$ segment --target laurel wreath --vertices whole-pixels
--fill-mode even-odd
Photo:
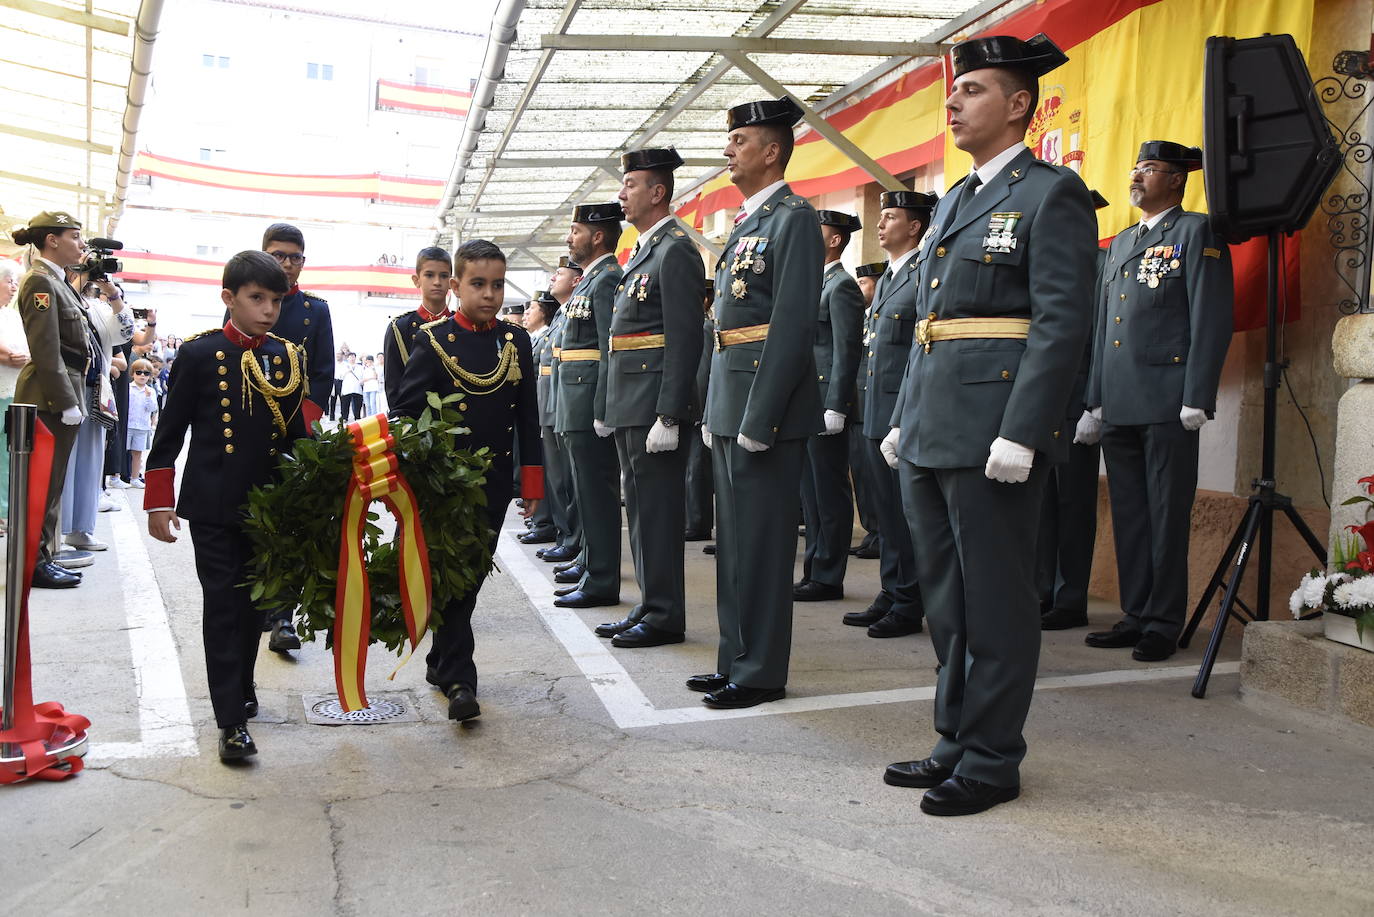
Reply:
[[[304,641],[322,633],[331,647],[344,498],[352,473],[353,443],[345,425],[333,430],[316,429],[315,438],[296,441],[291,454],[281,456],[277,480],[249,491],[245,527],[253,549],[247,581],[255,606],[267,612],[295,609],[296,628]],[[487,447],[472,451],[455,447],[456,435],[469,433],[453,404],[461,397],[455,393],[442,399],[431,391],[428,406],[417,419],[401,418],[389,422],[401,471],[415,493],[429,556],[434,611],[429,627],[437,627],[439,611],[474,588],[491,567],[490,538],[483,485],[490,460]],[[364,548],[371,595],[371,642],[380,642],[399,654],[407,638],[401,603],[397,550],[377,523],[381,514],[369,509],[364,529]]]

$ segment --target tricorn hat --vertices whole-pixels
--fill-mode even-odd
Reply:
[[[526,303],[522,302],[505,305],[501,310],[503,314],[512,315],[516,315],[523,314],[526,308]]]
[[[1147,141],[1142,143],[1136,162],[1152,160],[1165,162],[1177,166],[1186,173],[1202,168],[1202,150],[1197,147],[1189,147],[1170,141]]]
[[[1039,33],[1026,41],[1012,36],[991,36],[967,40],[954,45],[950,52],[955,78],[971,71],[992,67],[1023,69],[1038,77],[1057,68],[1069,59],[1044,33]]]
[[[926,193],[907,190],[882,191],[879,199],[880,209],[895,208],[902,208],[930,212],[938,202],[938,196],[934,193]]]
[[[828,225],[849,232],[854,232],[862,229],[862,225],[858,216],[839,211],[829,210],[817,210],[816,214],[820,225]]]
[[[1109,206],[1109,202],[1105,198],[1098,190],[1092,189],[1090,193],[1095,209],[1101,209]]]
[[[48,229],[52,228],[59,229],[81,229],[83,225],[68,213],[60,211],[49,212],[45,211],[38,214],[28,222],[28,229]]]
[[[622,172],[627,173],[632,171],[650,169],[663,169],[674,170],[683,164],[683,160],[674,147],[665,148],[649,148],[629,151],[621,155]]]
[[[875,277],[879,276],[887,269],[888,263],[887,261],[866,264],[858,266],[854,272],[856,278]]]
[[[581,266],[575,262],[568,256],[560,256],[558,266],[560,269],[565,268],[573,271],[578,274],[582,274],[583,270]]]
[[[576,205],[573,212],[572,222],[581,223],[617,222],[624,220],[624,214],[621,204],[617,201],[612,201],[608,203]]]
[[[784,96],[775,100],[764,100],[746,103],[730,108],[727,113],[727,123],[729,132],[741,127],[769,124],[780,124],[789,128],[794,126],[803,118],[803,109],[789,96]]]

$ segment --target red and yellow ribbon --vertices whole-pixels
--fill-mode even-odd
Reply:
[[[412,652],[428,628],[432,602],[432,589],[428,552],[413,490],[400,472],[394,438],[389,432],[386,416],[378,414],[347,425],[354,444],[353,470],[342,515],[333,640],[336,686],[340,703],[345,712],[367,708],[368,704],[363,686],[370,633],[371,601],[363,539],[368,505],[379,499],[397,520],[396,541],[400,575],[401,602]]]

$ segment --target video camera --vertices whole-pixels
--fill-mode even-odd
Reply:
[[[88,253],[75,270],[86,274],[89,280],[95,282],[109,279],[110,275],[122,271],[122,263],[111,255],[115,252],[123,249],[123,243],[116,240],[103,238],[87,239]]]

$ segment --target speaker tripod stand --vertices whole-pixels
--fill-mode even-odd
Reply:
[[[1233,617],[1243,625],[1248,621],[1268,619],[1273,539],[1273,518],[1276,511],[1284,514],[1307,544],[1323,567],[1328,560],[1325,548],[1293,506],[1291,498],[1276,491],[1275,464],[1277,413],[1277,395],[1285,365],[1277,360],[1277,319],[1279,256],[1279,230],[1268,231],[1268,278],[1261,473],[1254,481],[1247,508],[1216,568],[1208,586],[1180,637],[1179,645],[1186,648],[1197,630],[1218,589],[1225,590],[1209,642],[1191,692],[1194,697],[1203,698],[1227,625]],[[1257,554],[1256,604],[1252,610],[1238,594],[1252,554]]]

